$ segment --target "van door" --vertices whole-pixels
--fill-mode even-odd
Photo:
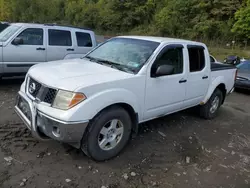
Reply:
[[[4,72],[7,73],[20,73],[27,72],[29,68],[33,65],[38,63],[45,62],[46,58],[46,47],[44,37],[44,30],[41,28],[26,28],[10,42],[5,46],[3,48],[3,56]],[[15,43],[16,39],[18,39],[19,43]]]
[[[48,29],[48,42],[47,61],[62,60],[68,54],[74,54],[75,52],[74,46],[73,45],[71,32],[70,30],[54,29]]]
[[[83,55],[87,53],[92,49],[94,45],[90,34],[86,32],[81,31],[78,31],[74,32],[74,33],[76,40],[76,54],[78,54],[82,57]]]
[[[210,65],[210,59],[205,57],[209,57],[209,55],[205,53],[205,49],[203,46],[193,45],[188,45],[189,63],[189,71],[187,81],[187,86],[185,104],[186,107],[197,105],[202,101],[207,93],[209,85],[210,68],[209,63]]]

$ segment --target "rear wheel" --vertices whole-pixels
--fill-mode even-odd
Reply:
[[[90,123],[89,128],[87,133],[83,139],[81,148],[83,151],[85,153],[92,158],[97,161],[102,161],[110,159],[118,155],[126,145],[130,139],[132,126],[132,122],[130,117],[127,111],[121,107],[117,106],[114,106],[103,111],[96,116]]]
[[[206,104],[200,107],[200,114],[203,118],[207,119],[211,119],[215,118],[218,112],[220,106],[221,106],[223,99],[223,95],[220,89],[216,89]]]

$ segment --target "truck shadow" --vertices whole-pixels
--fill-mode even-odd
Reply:
[[[249,90],[243,89],[235,89],[235,92],[247,95],[250,95],[250,87]]]

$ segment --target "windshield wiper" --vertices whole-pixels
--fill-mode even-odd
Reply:
[[[133,72],[129,70],[129,68],[125,65],[124,65],[117,63],[107,60],[98,59],[98,60],[100,63],[109,65],[111,68],[116,68],[114,69],[120,70],[125,72],[129,72],[132,73],[130,72],[134,73]]]
[[[86,58],[90,60],[91,61],[97,62],[98,60],[95,58],[90,56],[86,56],[81,58]]]
[[[95,62],[99,64],[103,64],[101,65],[105,64],[108,65],[112,68],[114,68],[121,71],[127,72],[134,73],[133,71],[129,70],[129,68],[124,65],[117,63],[107,60],[102,60],[104,59],[95,58],[90,56],[86,56],[83,58],[86,58],[90,60],[91,61]]]

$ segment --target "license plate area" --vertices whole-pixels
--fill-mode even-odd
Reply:
[[[32,118],[32,115],[31,110],[29,104],[23,97],[19,96],[17,98],[17,106],[19,109],[27,119],[31,122]]]

